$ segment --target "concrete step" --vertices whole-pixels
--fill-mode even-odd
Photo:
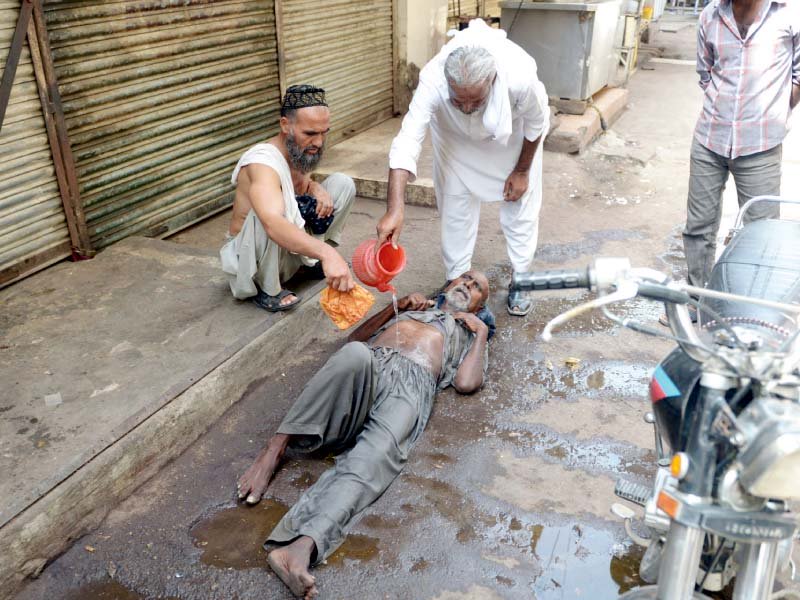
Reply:
[[[593,96],[592,102],[584,114],[580,115],[568,114],[560,114],[556,116],[556,125],[552,128],[545,141],[544,148],[549,151],[567,153],[578,153],[583,151],[603,130],[611,126],[621,115],[627,106],[629,91],[623,88],[605,88]]]
[[[388,182],[388,155],[391,143],[400,128],[402,119],[398,117],[386,121],[373,127],[326,150],[325,156],[314,175],[315,179],[320,180],[335,172],[342,172],[352,177],[356,185],[357,196],[385,201],[387,196]],[[433,189],[432,170],[432,150],[428,136],[424,142],[418,164],[417,180],[409,184],[407,194],[407,204],[428,207],[436,206]]]

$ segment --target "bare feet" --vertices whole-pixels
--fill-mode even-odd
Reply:
[[[290,589],[295,596],[307,600],[317,597],[318,590],[315,584],[315,577],[311,575],[308,569],[312,554],[316,547],[313,539],[307,536],[302,536],[287,546],[272,551],[268,556],[268,562],[271,568]]]
[[[237,484],[237,492],[239,500],[245,499],[246,503],[251,505],[256,504],[260,501],[284,453],[290,437],[284,434],[276,434],[269,441],[267,445],[258,456],[254,462],[240,478]]]

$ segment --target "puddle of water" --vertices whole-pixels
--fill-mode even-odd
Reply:
[[[85,585],[78,589],[68,592],[64,600],[143,600],[143,597],[115,581],[100,581]]]
[[[559,435],[548,428],[533,426],[529,429],[519,429],[519,424],[515,424],[515,429],[501,429],[497,434],[498,439],[514,444],[515,452],[526,453],[543,454],[562,463],[566,468],[580,468],[591,472],[602,471],[618,474],[633,474],[647,477],[651,476],[654,468],[654,457],[651,451],[642,452],[622,444],[604,440],[577,440]]]
[[[341,566],[347,560],[353,560],[363,562],[371,561],[379,555],[378,539],[360,534],[352,534],[347,536],[343,544],[326,561],[326,566]]]
[[[587,526],[582,524],[546,525],[539,523],[527,523],[520,527],[518,517],[508,520],[500,519],[489,535],[500,544],[518,547],[528,555],[530,560],[536,561],[541,572],[529,585],[539,599],[576,597],[597,598],[612,598],[642,583],[638,576],[638,566],[644,550],[634,545],[630,547],[616,543],[613,532]]]
[[[190,531],[195,546],[202,550],[201,562],[217,568],[232,568],[238,570],[257,568],[267,568],[266,556],[267,552],[262,547],[270,532],[288,510],[287,505],[266,497],[258,505],[251,507],[240,505],[223,509],[196,524]]]
[[[264,543],[273,529],[288,510],[288,506],[272,498],[266,498],[253,508],[242,505],[222,509],[192,527],[191,534],[194,545],[202,550],[201,562],[217,568],[241,570],[256,568],[268,568],[266,559],[268,551],[263,548]],[[340,565],[346,560],[369,561],[379,555],[378,540],[368,536],[356,534],[348,536],[340,548],[327,559],[327,565]],[[381,517],[369,516],[365,518],[369,522],[377,522]],[[304,479],[308,472],[298,477]],[[390,527],[388,522],[383,526]]]
[[[547,361],[536,362],[528,361],[522,363],[511,361],[504,364],[504,370],[491,373],[495,380],[487,383],[485,390],[499,397],[510,397],[514,399],[512,405],[513,411],[528,410],[537,405],[541,400],[557,398],[570,399],[577,397],[629,397],[643,398],[647,397],[650,374],[654,365],[639,362],[607,361],[591,360],[574,369]]]

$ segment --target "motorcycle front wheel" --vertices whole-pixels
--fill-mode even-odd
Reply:
[[[633,589],[618,597],[618,600],[657,600],[658,586],[656,585],[651,585]],[[692,600],[711,600],[709,596],[696,592],[692,596]]]

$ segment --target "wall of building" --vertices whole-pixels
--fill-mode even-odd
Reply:
[[[418,82],[419,71],[441,48],[446,42],[448,7],[448,0],[396,0],[395,28],[396,42],[396,52],[395,111],[399,113],[405,112]]]

